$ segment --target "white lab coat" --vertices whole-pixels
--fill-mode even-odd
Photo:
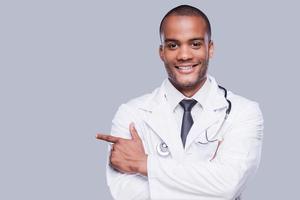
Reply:
[[[138,174],[123,174],[115,171],[107,164],[107,182],[113,197],[118,200],[144,200],[148,199],[159,200],[232,200],[239,197],[246,183],[256,170],[259,165],[263,133],[263,119],[258,104],[228,91],[228,98],[232,103],[232,108],[228,118],[220,132],[216,133],[224,118],[228,104],[224,97],[224,91],[220,90],[214,78],[210,76],[211,85],[204,109],[198,123],[194,123],[188,135],[185,150],[183,147],[175,119],[165,98],[164,84],[151,93],[132,100],[120,106],[113,120],[111,134],[119,137],[130,138],[130,133],[128,129],[130,123],[134,122],[137,130],[143,142],[145,150],[148,155],[147,165],[148,171],[148,178]],[[170,152],[168,156],[164,157],[158,154],[157,146],[163,141],[167,144]],[[209,140],[218,139],[218,141],[202,144],[198,142],[206,142],[205,135],[206,130]]]

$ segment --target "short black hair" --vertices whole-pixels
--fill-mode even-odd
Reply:
[[[172,9],[165,15],[161,21],[159,31],[160,38],[163,31],[163,24],[167,17],[172,15],[179,16],[198,16],[204,19],[205,22],[207,26],[207,32],[209,40],[210,42],[212,33],[211,32],[211,26],[208,18],[204,12],[203,12],[199,9],[189,5],[181,5]]]

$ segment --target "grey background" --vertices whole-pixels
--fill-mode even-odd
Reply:
[[[219,1],[173,1],[169,0],[161,1],[99,1],[87,0],[15,1],[0,1],[0,159],[0,199],[6,200],[29,199],[35,200],[42,199],[111,199],[106,183],[105,176],[106,145],[94,139],[96,131],[109,132],[112,118],[120,104],[132,98],[148,92],[160,85],[165,76],[164,68],[158,56],[158,47],[159,43],[158,30],[159,23],[164,14],[176,5],[187,3],[197,6],[207,13],[211,21],[216,50],[215,57],[210,63],[210,73],[225,87],[241,95],[259,102],[263,111],[265,120],[265,137],[261,165],[256,177],[252,180],[244,194],[244,200],[263,199],[294,199],[298,197],[299,163],[298,153],[299,130],[298,82],[299,66],[299,3],[290,0],[282,1],[260,0],[244,1],[235,0]]]

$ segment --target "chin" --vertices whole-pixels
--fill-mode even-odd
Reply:
[[[182,81],[178,80],[177,82],[176,80],[176,85],[180,87],[181,88],[190,88],[197,87],[198,83],[197,80],[186,80]]]

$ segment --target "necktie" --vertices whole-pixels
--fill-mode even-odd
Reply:
[[[193,124],[193,118],[192,120],[191,110],[193,107],[197,102],[196,100],[192,99],[184,99],[179,103],[182,107],[184,110],[183,118],[182,120],[181,133],[181,137],[183,145],[183,147],[185,147],[186,139],[189,132]]]

